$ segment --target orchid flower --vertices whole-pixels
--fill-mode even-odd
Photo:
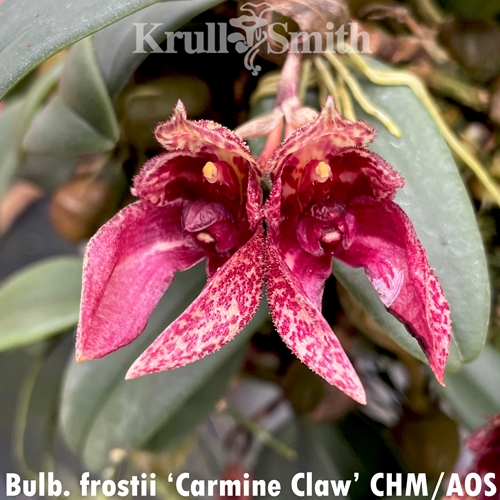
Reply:
[[[386,161],[365,147],[374,139],[374,129],[363,121],[352,122],[342,118],[329,97],[320,115],[315,121],[295,131],[277,149],[267,168],[274,186],[265,208],[267,228],[266,243],[266,280],[269,305],[276,328],[292,351],[311,369],[358,401],[364,401],[364,393],[349,360],[321,312],[321,301],[325,281],[331,272],[332,258],[338,259],[353,267],[362,267],[386,308],[405,325],[424,351],[439,382],[443,383],[444,373],[451,332],[449,308],[442,289],[427,260],[426,254],[407,215],[393,200],[397,189],[403,186],[404,180]]]
[[[236,134],[210,121],[190,122],[181,103],[171,119],[156,128],[156,138],[168,151],[148,162],[134,180],[133,194],[141,199],[121,211],[90,240],[85,256],[81,314],[77,334],[77,360],[99,358],[133,341],[144,329],[148,317],[171,282],[175,273],[186,269],[206,258],[208,281],[198,298],[172,323],[134,363],[125,377],[130,378],[182,366],[212,353],[234,337],[253,316],[259,304],[265,279],[272,318],[284,342],[309,368],[362,404],[366,401],[363,387],[348,357],[321,313],[321,299],[333,256],[354,267],[363,267],[387,309],[403,322],[422,347],[438,379],[442,383],[450,336],[450,317],[447,301],[408,218],[392,200],[403,179],[385,161],[365,148],[375,136],[372,127],[361,121],[342,120],[330,98],[316,120],[295,130],[272,154],[256,160]],[[274,186],[263,208],[259,175],[269,173]],[[279,134],[270,134],[268,144],[280,144]],[[263,216],[268,230],[264,236]]]
[[[488,498],[500,499],[500,485],[497,480],[500,476],[500,414],[488,417],[488,422],[473,433],[465,442],[467,448],[473,453],[474,457],[471,468],[458,484],[453,484],[454,488],[455,494],[448,496],[443,496],[442,500],[446,499],[453,500],[470,500],[473,498],[484,500]],[[483,483],[483,487],[477,495],[471,496],[464,492],[463,486],[467,477],[474,474],[479,476],[479,484]],[[473,488],[476,488],[473,481]]]
[[[178,367],[200,358],[218,349],[240,331],[253,316],[260,302],[263,279],[263,229],[260,220],[261,192],[257,178],[256,162],[241,139],[231,131],[213,122],[187,120],[184,106],[179,102],[171,119],[158,125],[155,132],[157,140],[167,151],[146,163],[134,180],[132,193],[140,199],[123,209],[97,232],[87,246],[84,262],[81,311],[77,334],[77,361],[102,357],[133,341],[144,329],[150,314],[172,281],[176,272],[186,270],[206,258],[206,269],[209,280],[199,296],[178,319],[171,324],[136,361],[127,374],[127,378]]]

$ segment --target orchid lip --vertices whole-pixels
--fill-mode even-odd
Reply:
[[[214,202],[206,202],[202,200],[189,203],[184,207],[182,214],[182,224],[183,230],[194,235],[199,244],[207,251],[211,253],[224,253],[235,247],[238,243],[238,234],[234,219],[230,211],[223,204]]]
[[[298,219],[297,224],[297,240],[302,248],[309,253],[316,256],[320,256],[326,253],[333,254],[340,243],[345,248],[349,246],[350,239],[350,231],[349,216],[343,204],[339,203],[333,205],[317,202],[305,209]]]

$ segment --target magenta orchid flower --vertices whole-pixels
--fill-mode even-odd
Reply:
[[[423,349],[439,382],[443,383],[444,373],[451,332],[449,308],[442,289],[427,261],[426,254],[408,217],[393,200],[397,189],[403,186],[403,179],[386,161],[365,148],[374,138],[374,129],[362,121],[351,122],[341,117],[334,106],[333,99],[329,98],[320,115],[315,121],[299,129],[287,138],[275,153],[268,166],[273,184],[270,198],[265,207],[267,227],[266,253],[267,257],[266,276],[269,305],[276,328],[293,352],[311,369],[358,401],[364,401],[364,393],[349,360],[327,322],[321,314],[321,301],[325,281],[331,272],[332,258],[338,259],[353,267],[362,267],[386,308],[404,324]]]
[[[97,232],[88,244],[84,261],[82,301],[77,336],[76,356],[78,361],[102,357],[131,342],[144,330],[149,316],[172,281],[175,273],[189,268],[204,259],[209,280],[199,296],[178,319],[169,326],[138,359],[129,370],[127,378],[182,366],[213,352],[234,337],[254,315],[262,295],[264,242],[260,215],[261,193],[257,178],[256,162],[241,139],[231,131],[213,122],[187,120],[184,107],[180,101],[171,119],[155,128],[157,140],[168,151],[146,163],[134,180],[133,194],[140,200],[123,209]]]
[[[466,441],[466,445],[475,454],[474,470],[482,476],[487,473],[495,473],[496,478],[500,478],[500,414],[488,418],[488,423],[476,430]]]
[[[456,493],[451,496],[444,496],[442,500],[470,500],[474,498],[481,500],[491,499],[496,500],[500,499],[500,485],[499,481],[500,473],[500,414],[488,417],[488,422],[473,433],[465,442],[466,446],[474,455],[474,459],[470,469],[465,477],[461,478],[461,484],[458,488],[463,494],[465,479],[470,473],[478,474],[483,482],[483,487],[478,495],[470,496],[467,493],[461,495]],[[488,482],[484,481],[486,476],[488,476]]]
[[[374,137],[374,130],[362,121],[351,122],[341,118],[330,98],[318,118],[293,132],[271,156],[269,144],[280,142],[279,134],[270,134],[265,157],[273,185],[269,201],[262,207],[259,164],[236,134],[215,123],[189,121],[181,103],[170,120],[156,127],[156,137],[167,152],[149,161],[135,178],[133,192],[140,200],[124,209],[98,231],[87,247],[84,268],[81,314],[77,334],[77,360],[99,358],[133,341],[144,330],[148,317],[178,271],[185,270],[206,258],[208,281],[198,298],[173,322],[131,366],[127,379],[179,367],[210,354],[232,339],[252,318],[260,302],[264,280],[267,286],[269,304],[275,326],[288,347],[311,369],[360,403],[366,403],[364,389],[349,359],[321,313],[321,299],[333,256],[354,267],[363,267],[388,310],[402,321],[422,346],[439,381],[442,382],[450,337],[450,319],[448,305],[407,215],[392,201],[403,180],[385,161],[365,148]],[[268,230],[264,236],[263,216]]]

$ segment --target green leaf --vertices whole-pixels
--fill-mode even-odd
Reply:
[[[7,100],[4,112],[0,114],[0,199],[9,187],[12,178],[21,164],[23,157],[21,148],[23,138],[33,118],[41,103],[54,86],[59,78],[61,67],[57,65],[47,72],[34,79],[27,91],[14,99]]]
[[[95,57],[92,39],[88,38],[73,46],[66,60],[57,93],[34,119],[24,139],[23,146],[27,152],[37,154],[68,154],[73,155],[97,153],[107,151],[114,147],[119,137],[119,129],[113,105],[110,98],[98,64]]]
[[[0,99],[19,81],[39,64],[64,48],[135,12],[158,2],[158,0],[89,0],[82,1],[66,0],[7,0],[0,5],[0,24],[2,28],[2,36],[0,40]]]
[[[396,201],[408,214],[427,252],[428,258],[442,285],[451,308],[453,335],[447,367],[452,371],[459,369],[462,363],[470,361],[478,356],[484,344],[487,331],[490,304],[489,285],[485,256],[471,203],[451,154],[445,142],[427,111],[411,90],[405,87],[380,87],[362,80],[363,89],[375,105],[392,117],[402,131],[402,138],[395,138],[380,124],[357,108],[357,116],[373,123],[379,134],[370,148],[379,154],[405,177],[405,187],[398,191]],[[345,288],[349,290],[394,341],[421,360],[426,360],[417,343],[397,320],[387,312],[362,270],[350,268],[334,260],[333,272]]]
[[[238,357],[250,334],[268,317],[266,308],[261,308],[247,328],[221,350],[201,360],[176,370],[150,375],[129,381],[124,380],[125,373],[134,360],[147,348],[158,334],[186,308],[198,294],[207,280],[202,265],[192,269],[178,275],[158,306],[150,317],[147,328],[139,338],[130,345],[100,360],[91,361],[76,365],[72,359],[69,363],[63,387],[60,419],[64,436],[71,448],[83,458],[90,469],[99,470],[107,465],[109,451],[114,448],[135,449],[150,445],[155,436],[161,440],[158,446],[168,446],[175,442],[174,431],[184,434],[193,428],[210,409],[220,395],[221,385],[225,386],[234,368],[232,361]],[[191,414],[196,405],[199,417]],[[210,394],[203,394],[204,387]]]
[[[21,101],[17,100],[14,102],[9,103],[0,115],[0,199],[9,186],[11,180],[19,164],[19,158],[17,148],[15,147],[16,127],[23,105]]]
[[[161,43],[167,36],[166,32],[173,32],[195,16],[221,2],[220,0],[169,1],[168,9],[163,3],[151,6],[112,25],[75,45],[66,60],[63,74],[57,94],[37,116],[24,141],[26,151],[37,154],[76,155],[98,153],[113,149],[120,135],[112,101],[116,98],[133,73],[149,53],[136,52],[136,23],[144,23],[148,25],[144,32],[149,32],[151,23],[162,24],[154,29],[151,36],[157,43]]]
[[[45,339],[73,327],[78,321],[81,287],[82,263],[81,258],[67,257],[54,257],[24,268],[4,281],[0,289],[0,351],[15,348]]]
[[[500,393],[497,384],[500,379],[500,353],[492,347],[487,345],[477,360],[464,366],[459,373],[447,375],[447,386],[441,389],[441,393],[445,398],[450,406],[453,414],[460,422],[471,430],[475,429],[486,423],[486,416],[500,413]]]

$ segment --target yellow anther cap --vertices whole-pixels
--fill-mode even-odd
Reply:
[[[202,173],[206,180],[210,183],[214,183],[217,181],[218,175],[218,171],[217,167],[214,163],[209,161],[210,162],[207,162],[203,168]]]
[[[316,181],[323,183],[327,180],[328,180],[331,174],[331,169],[329,165],[323,161],[322,161],[318,163],[318,164],[315,168],[314,172]]]

